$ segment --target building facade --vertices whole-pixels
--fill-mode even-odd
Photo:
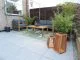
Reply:
[[[10,15],[5,15],[5,11],[4,8],[5,4],[5,0],[0,0],[0,31],[5,29],[3,28],[8,25],[12,30],[12,21],[13,19],[17,19],[21,18],[22,20],[22,17],[20,17],[17,15],[14,16]],[[23,8],[23,15],[28,15],[28,0],[22,0]]]

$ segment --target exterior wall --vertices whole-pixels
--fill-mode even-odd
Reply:
[[[17,20],[22,19],[24,18],[17,16],[7,16],[6,20],[7,20],[6,24],[7,22],[6,26],[8,26],[12,28],[12,20],[15,19],[19,19]]]
[[[77,45],[78,53],[77,51],[78,55],[78,60],[80,60],[80,37],[77,37],[76,41]]]
[[[28,0],[22,0],[23,2],[23,13],[24,15],[28,15],[29,17],[29,7]]]
[[[4,6],[4,1],[2,0],[0,0],[0,30],[3,30],[4,28],[5,25],[6,27],[6,22],[4,12],[3,8]]]
[[[0,0],[0,30],[4,30],[4,27],[8,25],[8,26],[12,28],[12,21],[13,19],[17,19],[21,18],[22,20],[22,17],[16,16],[7,16],[7,19],[6,16],[4,13],[5,13],[3,7],[4,9],[4,0]],[[27,10],[26,8],[27,6],[26,7],[24,2],[28,1],[26,0],[22,0],[23,2],[23,13],[24,15],[27,14]],[[8,21],[8,22],[7,23],[7,21]],[[26,9],[26,10],[25,10],[25,9]]]
[[[80,4],[78,4],[77,7],[75,18],[74,23],[75,21],[75,31],[76,37],[77,49],[78,56],[78,60],[80,60]]]

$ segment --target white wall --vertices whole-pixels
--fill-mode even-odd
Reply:
[[[3,30],[4,28],[5,25],[6,27],[6,22],[5,18],[4,11],[2,8],[4,7],[4,1],[2,0],[0,0],[0,30]]]
[[[4,8],[3,10],[4,6],[4,0],[0,0],[0,30],[4,30],[4,28],[7,24],[7,21],[8,19],[8,27],[9,25],[12,29],[12,20],[15,19],[19,19],[19,16],[9,16],[8,15],[6,20],[6,17],[4,13]],[[26,9],[26,6],[24,7],[23,8],[24,12],[22,13],[24,14],[28,13],[25,11],[29,11]],[[24,2],[27,0],[23,0],[23,3],[24,5],[22,6],[26,5],[26,3],[24,4]],[[22,20],[22,17],[21,18]]]

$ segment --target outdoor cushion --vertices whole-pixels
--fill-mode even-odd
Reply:
[[[26,27],[26,24],[20,24],[21,29],[22,27]]]
[[[50,20],[46,20],[46,24],[48,25],[52,25],[52,21]]]
[[[46,20],[41,20],[38,22],[42,25],[46,25]]]
[[[12,24],[12,28],[15,29],[13,30],[18,29],[19,23],[20,21],[20,28],[22,28],[26,27],[26,25],[25,20],[21,20],[20,18],[20,20],[16,19],[13,19]]]
[[[20,22],[20,24],[24,24],[25,22],[25,20],[19,20]]]
[[[35,25],[44,26],[48,26],[48,28],[52,29],[52,20],[37,20],[35,24]]]

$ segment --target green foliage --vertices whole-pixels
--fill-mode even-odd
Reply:
[[[7,7],[7,12],[9,13],[13,13],[13,11],[17,11],[16,7],[14,5],[10,5],[12,6]]]
[[[63,12],[61,12],[65,15],[71,16],[71,15],[75,14],[76,6],[76,4],[68,2],[66,2],[66,3],[62,5],[63,9]]]
[[[54,28],[57,32],[63,33],[67,33],[72,30],[72,26],[73,22],[72,21],[74,16],[65,16],[65,17],[61,14],[57,14],[59,15],[56,15],[54,22],[53,20]]]
[[[26,16],[24,16],[24,18],[26,22],[27,25],[32,25],[33,24],[36,17],[31,17],[33,18]]]
[[[71,3],[66,3],[62,5],[62,12],[61,13],[57,13],[54,20],[52,20],[53,22],[52,21],[54,29],[58,32],[61,33],[67,33],[71,31],[72,31],[73,19],[74,19],[75,9],[75,5]]]

